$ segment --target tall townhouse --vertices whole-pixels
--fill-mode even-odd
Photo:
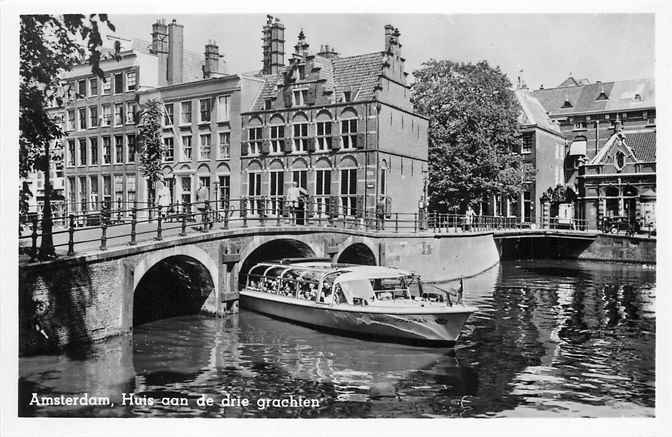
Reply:
[[[249,109],[254,99],[260,92],[263,82],[261,78],[237,74],[227,74],[218,45],[212,40],[205,47],[205,55],[203,71],[204,79],[139,91],[140,104],[150,100],[160,100],[163,107],[163,120],[162,135],[164,146],[162,176],[170,191],[172,204],[175,209],[195,201],[195,194],[200,182],[210,190],[210,198],[223,208],[230,199],[240,197],[240,157],[241,127],[240,118],[241,108]]]
[[[284,25],[271,17],[263,28],[263,68],[259,77],[263,79],[263,87],[249,110],[242,113],[241,172],[242,194],[249,199],[249,214],[259,214],[262,207],[268,215],[282,214],[282,200],[293,182],[303,187],[315,201],[316,207],[313,213],[319,215],[335,214],[360,217],[364,211],[370,214],[383,202],[387,211],[417,211],[426,177],[428,146],[428,120],[413,112],[399,38],[400,32],[391,25],[385,26],[383,51],[344,57],[327,45],[323,45],[318,53],[311,53],[303,31],[299,32],[297,44],[286,66],[284,62]]]
[[[100,65],[105,73],[104,79],[92,74],[90,65],[82,64],[65,73],[62,79],[69,95],[63,109],[67,136],[64,140],[64,160],[65,194],[69,213],[97,215],[103,205],[119,210],[129,209],[134,202],[146,200],[146,182],[139,172],[136,136],[136,118],[138,111],[137,93],[143,89],[152,89],[167,83],[181,82],[187,78],[201,77],[201,65],[191,56],[185,57],[183,46],[183,28],[174,21],[167,25],[161,20],[152,27],[152,42],[107,37],[105,51]],[[113,53],[116,46],[120,59],[114,59]]]

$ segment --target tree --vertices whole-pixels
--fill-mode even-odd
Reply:
[[[432,59],[422,64],[421,68],[413,73],[416,80],[412,88],[412,101],[417,112],[429,117],[429,183],[430,207],[442,210],[463,211],[468,204],[484,201],[497,194],[513,195],[519,193],[526,178],[528,169],[524,166],[519,152],[522,142],[518,129],[518,117],[521,110],[507,77],[497,68],[491,68],[485,60],[474,64]]]
[[[138,128],[138,143],[143,175],[149,180],[148,195],[149,205],[153,204],[156,182],[161,179],[161,164],[164,152],[164,147],[161,135],[163,111],[162,102],[156,99],[150,99],[140,108]]]
[[[42,171],[44,175],[44,206],[41,225],[41,243],[38,256],[41,260],[55,256],[52,235],[52,213],[51,209],[52,189],[50,178],[50,170],[52,159],[51,145],[58,147],[57,140],[63,137],[64,133],[57,118],[57,111],[51,110],[63,105],[63,95],[59,80],[63,72],[69,70],[76,64],[87,62],[92,66],[92,72],[105,80],[100,66],[102,41],[99,27],[99,23],[106,23],[109,29],[114,31],[114,26],[110,23],[106,14],[92,14],[87,17],[79,14],[67,14],[62,16],[46,15],[22,15],[20,31],[20,70],[19,171],[20,177],[26,178],[31,171]],[[19,202],[19,211],[26,211],[28,191],[25,183],[20,191]]]

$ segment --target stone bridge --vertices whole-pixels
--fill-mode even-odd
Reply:
[[[499,263],[499,253],[491,231],[450,233],[376,231],[315,226],[280,225],[224,229],[169,236],[159,241],[149,240],[132,245],[93,249],[73,256],[64,256],[51,261],[21,264],[19,285],[20,331],[20,352],[24,354],[74,343],[88,342],[131,331],[134,325],[165,317],[202,312],[219,315],[237,311],[238,290],[245,281],[247,271],[257,262],[288,257],[328,257],[337,262],[397,266],[420,273],[426,281],[444,281],[475,275]]]

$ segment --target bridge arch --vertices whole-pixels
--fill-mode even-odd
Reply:
[[[249,270],[256,264],[260,262],[276,260],[283,258],[302,257],[314,257],[320,255],[320,250],[314,245],[306,240],[305,238],[292,236],[280,238],[269,236],[271,237],[260,238],[251,244],[242,252],[240,258],[241,262],[237,273],[239,290],[244,288]]]
[[[339,263],[347,263],[369,265],[379,265],[379,261],[376,254],[377,252],[375,245],[365,238],[357,237],[350,237],[341,245],[341,249],[335,257],[335,261]]]
[[[199,313],[203,308],[207,299],[211,296],[219,296],[219,273],[217,264],[208,253],[195,245],[186,245],[150,253],[139,261],[133,272],[133,303],[132,307],[133,325],[137,325],[155,320],[182,315]]]

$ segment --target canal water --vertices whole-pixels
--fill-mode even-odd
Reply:
[[[639,266],[567,261],[506,261],[487,272],[465,281],[465,301],[480,308],[465,325],[463,336],[455,349],[438,349],[373,342],[326,334],[245,311],[225,319],[191,316],[163,320],[139,326],[132,336],[118,337],[85,349],[69,350],[63,354],[20,358],[19,411],[22,416],[186,417],[530,417],[568,417],[653,416],[655,403],[655,271]],[[110,399],[110,406],[60,406],[30,405],[33,392],[40,396],[86,396]]]

